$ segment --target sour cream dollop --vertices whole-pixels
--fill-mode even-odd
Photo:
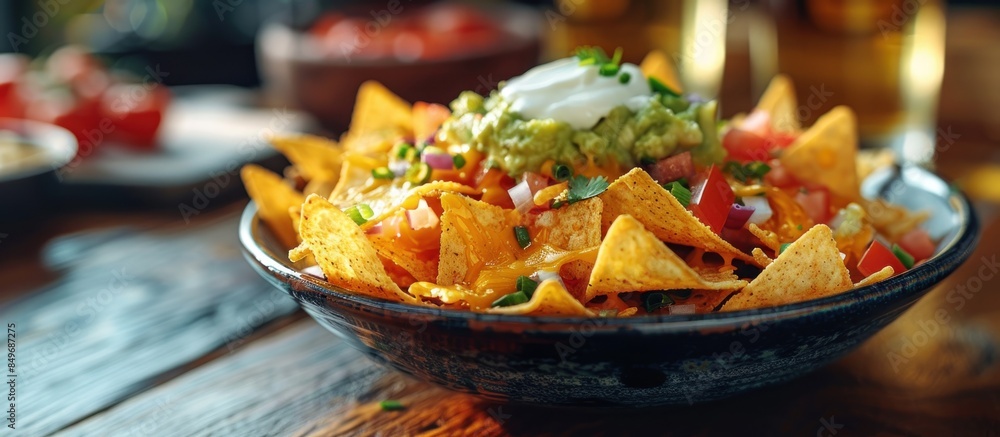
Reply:
[[[580,66],[578,58],[566,58],[530,69],[523,75],[510,79],[500,91],[500,95],[511,104],[510,109],[526,118],[539,119],[553,119],[567,123],[576,129],[590,129],[615,107],[625,105],[636,112],[652,95],[650,86],[638,66],[627,63],[622,64],[616,76],[601,76],[597,65]],[[621,84],[618,76],[626,72],[631,78],[626,84]]]

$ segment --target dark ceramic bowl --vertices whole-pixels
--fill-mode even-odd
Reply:
[[[878,194],[910,208],[929,209],[934,217],[924,225],[933,236],[942,238],[936,256],[916,268],[882,282],[834,296],[777,307],[722,313],[609,319],[503,316],[414,306],[355,295],[296,271],[266,227],[259,221],[253,203],[246,208],[240,224],[240,236],[248,261],[262,276],[294,298],[313,318],[373,359],[412,376],[457,391],[476,394],[493,400],[549,406],[598,407],[639,407],[711,401],[794,378],[839,358],[895,319],[970,256],[978,239],[978,223],[966,198],[936,176],[916,167],[898,171],[888,170],[870,177],[865,184],[866,195]]]
[[[0,118],[0,131],[9,131],[15,133],[22,142],[31,144],[40,149],[44,155],[41,162],[13,169],[0,171],[0,226],[5,230],[21,227],[44,212],[46,204],[50,202],[59,182],[58,170],[70,162],[76,154],[78,145],[74,136],[68,131],[58,126],[30,120]]]
[[[543,26],[540,12],[520,5],[494,4],[479,7],[508,34],[501,43],[470,53],[442,59],[407,62],[393,59],[335,59],[319,55],[302,33],[280,23],[274,23],[264,27],[258,36],[258,65],[269,93],[309,112],[325,127],[336,132],[346,130],[350,121],[357,90],[364,81],[376,80],[407,101],[421,101],[446,104],[468,89],[485,95],[497,87],[497,81],[519,75],[538,64]]]

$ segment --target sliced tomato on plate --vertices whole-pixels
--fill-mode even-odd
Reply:
[[[936,245],[931,238],[926,230],[920,228],[916,228],[903,235],[898,243],[901,248],[914,257],[917,262],[928,259],[933,256],[936,249]]]
[[[890,249],[878,241],[873,241],[871,245],[868,249],[862,256],[858,264],[858,271],[863,275],[867,277],[881,270],[886,266],[890,266],[894,269],[894,274],[899,274],[907,270],[903,264]]]

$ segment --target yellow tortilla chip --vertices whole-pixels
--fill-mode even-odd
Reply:
[[[280,176],[255,164],[247,164],[241,170],[241,177],[249,195],[258,206],[258,214],[283,245],[287,248],[295,247],[298,243],[296,229],[288,212],[290,208],[298,208],[304,200],[304,196],[286,183]]]
[[[797,114],[798,108],[795,91],[792,81],[786,75],[778,75],[773,77],[754,109],[766,111],[770,116],[770,127],[773,132],[790,133],[797,133],[802,129]]]
[[[896,242],[905,234],[918,226],[930,217],[930,213],[925,211],[912,212],[903,207],[889,203],[883,199],[870,200],[866,199],[861,199],[867,217],[879,234],[883,236],[891,242]]]
[[[874,273],[854,284],[854,288],[858,288],[870,285],[876,283],[880,282],[893,276],[895,272],[892,266],[886,266],[879,271]]]
[[[653,50],[648,53],[640,64],[640,68],[643,74],[647,77],[652,77],[657,79],[665,85],[678,93],[683,93],[683,88],[678,77],[674,64],[666,54],[659,50]]]
[[[853,287],[849,272],[842,260],[831,230],[825,225],[820,224],[813,227],[790,245],[747,286],[724,304],[722,311],[732,311],[753,308],[768,307],[814,299],[839,293]]]
[[[595,316],[593,312],[586,308],[577,300],[556,280],[547,280],[540,283],[528,302],[507,307],[491,308],[486,312],[498,314],[519,315],[547,315],[570,316]]]
[[[601,244],[585,295],[587,302],[599,295],[633,291],[684,289],[736,290],[747,286],[746,281],[735,279],[725,279],[720,275],[718,282],[705,279],[688,265],[653,234],[645,229],[641,223],[630,215],[621,215],[614,221]]]
[[[367,81],[360,86],[358,92],[349,129],[342,141],[345,149],[359,151],[380,149],[372,146],[381,138],[397,138],[412,133],[412,124],[413,118],[410,104],[393,93],[376,81]]]
[[[496,265],[502,265],[515,260],[515,247],[517,243],[513,239],[512,223],[502,208],[452,193],[443,193],[440,198],[443,212],[440,218],[441,238],[438,274],[436,284],[446,286],[457,284],[472,284],[488,260],[492,260]]]
[[[753,223],[749,223],[747,226],[748,231],[762,242],[762,244],[776,254],[780,251],[780,246],[781,244],[776,233],[761,228],[757,225]],[[762,264],[761,267],[765,267]]]
[[[828,187],[831,192],[848,200],[860,200],[860,184],[857,171],[858,135],[856,116],[847,106],[837,106],[819,118],[813,126],[803,133],[782,154],[780,158],[782,166],[801,181],[815,183]]]
[[[450,193],[471,195],[480,193],[474,188],[457,182],[447,181],[435,181],[411,188],[412,184],[393,185],[389,191],[376,198],[368,199],[363,197],[358,201],[366,203],[373,209],[374,217],[361,226],[366,230],[385,219],[404,210],[417,208],[420,198],[438,198],[445,193]]]
[[[421,254],[413,252],[397,244],[396,239],[392,236],[379,234],[375,235],[368,235],[368,239],[379,254],[410,274],[418,281],[435,281],[438,269],[437,253],[432,254],[435,256],[421,256]]]
[[[560,249],[569,250],[578,250],[598,246],[601,242],[601,216],[603,208],[603,202],[598,198],[592,198],[568,206],[540,213],[535,220],[533,226],[546,235],[543,242]],[[574,261],[565,265],[563,269],[568,276],[578,279],[588,278],[593,265],[584,261]]]
[[[289,253],[289,258],[297,258],[307,253],[312,253],[326,277],[328,282],[347,291],[394,301],[415,302],[413,298],[403,292],[392,280],[387,273],[376,252],[362,231],[346,214],[322,197],[317,195],[310,195],[303,204],[300,231],[304,243]]]
[[[724,240],[682,206],[673,196],[655,181],[643,169],[635,168],[612,183],[599,198],[603,201],[602,228],[607,230],[618,216],[625,214],[631,215],[662,241],[695,247],[720,254],[725,258],[734,258],[753,263],[753,257],[743,253]]]
[[[759,248],[754,247],[752,251],[752,254],[758,265],[766,267],[774,261],[769,257]]]
[[[296,136],[277,136],[270,138],[271,144],[293,164],[304,178],[310,181],[322,180],[331,185],[336,184],[340,174],[342,162],[342,151],[336,142],[322,137],[310,135],[300,135]]]

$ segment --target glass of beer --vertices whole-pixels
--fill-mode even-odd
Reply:
[[[753,80],[758,95],[773,75],[780,73],[788,74],[795,84],[799,104],[798,115],[803,125],[810,125],[818,117],[836,105],[848,105],[857,113],[862,147],[893,147],[900,160],[928,165],[933,157],[935,136],[936,110],[944,64],[945,19],[941,0],[765,0],[751,19],[750,48]]]

